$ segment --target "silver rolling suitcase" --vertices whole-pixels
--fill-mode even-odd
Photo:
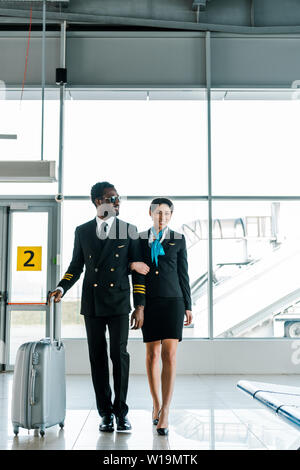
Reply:
[[[64,425],[66,405],[65,366],[65,350],[60,338],[60,319],[54,317],[54,297],[52,297],[50,304],[50,338],[46,338],[36,342],[29,342],[23,344],[18,348],[14,371],[12,395],[12,418],[13,430],[16,436],[20,427],[28,429],[39,429],[41,436],[44,436],[46,428],[58,424],[62,428]],[[54,328],[58,334],[54,335]]]

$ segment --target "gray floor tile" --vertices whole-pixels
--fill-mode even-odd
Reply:
[[[152,400],[149,390],[146,376],[138,375],[130,377],[128,394],[129,416],[133,428],[131,433],[100,433],[98,428],[100,421],[95,405],[95,399],[91,377],[86,375],[75,375],[67,376],[67,412],[64,431],[57,426],[46,430],[46,434],[43,439],[35,432],[21,429],[18,438],[14,437],[10,417],[12,382],[12,373],[0,374],[0,449],[37,449],[42,450],[53,449],[146,450],[166,450],[170,449],[189,450],[212,449],[296,449],[300,447],[299,430],[282,419],[236,388],[237,382],[242,379],[296,386],[300,386],[300,376],[278,375],[195,375],[177,376],[169,418],[169,436],[159,436],[151,419]]]

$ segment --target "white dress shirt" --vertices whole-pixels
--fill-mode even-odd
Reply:
[[[106,234],[108,235],[112,225],[115,218],[116,217],[112,216],[105,220],[100,218],[101,217],[96,216],[96,223],[97,221],[96,231],[97,237],[100,238],[100,233],[103,222],[105,222],[109,225],[108,226],[106,230]]]
[[[116,217],[112,216],[105,220],[100,218],[100,217],[97,216],[95,217],[97,225],[96,226],[96,234],[99,239],[100,237],[100,235],[101,227],[104,221],[108,224],[106,231],[107,237],[108,235],[115,218]],[[55,290],[60,290],[64,295],[64,290],[61,286],[57,286]]]

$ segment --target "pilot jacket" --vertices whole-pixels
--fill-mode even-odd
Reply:
[[[66,272],[58,285],[64,289],[64,294],[77,282],[85,266],[85,273],[83,283],[81,301],[81,314],[87,316],[106,316],[127,314],[131,311],[130,298],[130,286],[128,274],[132,274],[128,266],[131,261],[142,261],[138,236],[136,227],[115,217],[107,238],[102,240],[97,237],[96,230],[97,223],[95,218],[77,227],[75,231],[75,239],[72,260]],[[144,276],[132,271],[134,306],[145,305],[145,287]]]
[[[169,229],[164,240],[161,244],[166,255],[158,255],[158,266],[156,266],[155,260],[151,260],[151,248],[148,243],[150,230],[139,233],[143,260],[151,269],[145,277],[146,287],[146,305],[152,298],[161,297],[184,298],[185,310],[191,310],[191,299],[188,270],[187,254],[186,243],[184,235]]]

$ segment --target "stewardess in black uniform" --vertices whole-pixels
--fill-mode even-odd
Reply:
[[[173,204],[168,198],[157,198],[152,201],[149,211],[153,224],[149,230],[140,233],[140,240],[143,260],[149,268],[145,277],[146,285],[145,291],[146,295],[146,301],[144,313],[144,321],[142,326],[143,340],[146,344],[146,366],[150,390],[153,401],[153,407],[152,416],[153,424],[157,424],[157,431],[159,435],[168,435],[168,415],[173,391],[176,372],[176,352],[178,343],[182,340],[183,325],[190,325],[192,321],[191,302],[186,245],[185,236],[168,228],[173,212]],[[162,392],[162,403],[160,399],[160,370],[159,363],[160,355],[162,360],[161,386]]]

